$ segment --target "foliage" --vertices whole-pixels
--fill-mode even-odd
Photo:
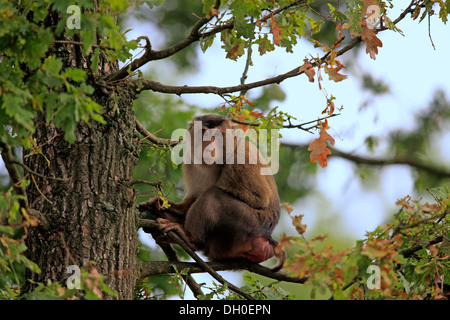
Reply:
[[[435,203],[421,203],[408,196],[398,201],[397,205],[401,206],[393,221],[367,233],[366,238],[357,242],[354,248],[343,250],[334,250],[331,244],[322,245],[327,236],[318,236],[308,241],[304,236],[307,227],[301,224],[301,217],[293,217],[294,224],[301,237],[284,237],[281,242],[289,249],[287,271],[299,277],[309,276],[307,283],[312,285],[311,298],[315,297],[317,292],[322,294],[331,293],[334,299],[448,299],[449,292],[450,250],[449,242],[450,232],[450,186],[431,191],[435,199]]]
[[[19,288],[24,282],[25,267],[35,272],[40,272],[39,268],[36,264],[25,257],[24,253],[27,249],[23,241],[26,234],[26,228],[37,225],[36,221],[27,214],[25,210],[21,209],[18,200],[24,197],[12,194],[12,187],[7,192],[0,196],[0,299],[7,299],[15,298],[19,292]]]
[[[0,66],[1,79],[0,116],[0,136],[4,138],[8,136],[8,128],[12,128],[12,133],[21,145],[28,146],[27,136],[34,132],[34,120],[40,111],[46,114],[45,121],[63,129],[68,142],[73,142],[76,122],[93,120],[103,123],[102,108],[90,98],[94,91],[85,71],[80,69],[62,69],[62,58],[56,54],[46,55],[64,31],[69,37],[77,31],[81,34],[83,53],[87,55],[92,53],[90,68],[93,74],[97,73],[100,52],[101,48],[109,48],[102,51],[108,58],[123,61],[131,57],[130,50],[136,48],[136,41],[127,41],[124,35],[114,23],[114,16],[101,13],[109,8],[101,8],[100,12],[92,12],[92,4],[89,0],[78,4],[86,9],[83,15],[83,25],[88,26],[80,30],[65,27],[69,15],[66,11],[71,2],[67,1],[22,1],[18,4],[1,0],[0,51],[2,55]],[[61,19],[54,33],[42,24],[47,16],[50,7],[67,19]],[[106,36],[102,43],[94,48],[94,28]],[[120,1],[110,3],[113,12],[126,9]],[[33,18],[30,22],[29,15]]]

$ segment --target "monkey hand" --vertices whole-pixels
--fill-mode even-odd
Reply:
[[[162,199],[158,196],[157,196],[146,202],[140,203],[137,208],[140,212],[148,212],[153,214],[160,217],[162,210],[163,212],[164,208],[162,208]]]

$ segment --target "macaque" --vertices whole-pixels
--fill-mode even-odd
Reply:
[[[254,144],[234,134],[235,125],[226,117],[214,115],[205,115],[194,118],[190,125],[187,137],[183,143],[187,144],[187,151],[183,165],[183,176],[186,192],[183,202],[175,203],[169,201],[170,207],[165,209],[161,207],[162,200],[158,197],[139,205],[138,210],[154,213],[160,216],[157,220],[162,230],[166,232],[173,230],[195,250],[203,251],[210,260],[215,261],[236,258],[245,258],[256,263],[260,263],[274,256],[278,258],[278,264],[271,270],[278,271],[282,267],[287,255],[270,236],[280,217],[280,203],[276,185],[272,175],[262,175],[260,169],[268,166]],[[240,149],[246,158],[238,155]]]

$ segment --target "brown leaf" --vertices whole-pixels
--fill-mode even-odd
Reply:
[[[304,59],[304,63],[303,65],[299,67],[299,72],[304,72],[308,77],[310,82],[314,82],[315,71],[312,65],[312,64],[309,63],[308,59]]]
[[[361,35],[362,43],[363,41],[366,45],[366,53],[369,53],[370,57],[374,60],[376,60],[376,56],[378,53],[378,47],[382,47],[382,41],[376,36],[377,32],[375,29],[370,29],[368,28],[366,23],[363,23]]]
[[[286,209],[286,210],[289,215],[293,210],[293,207],[288,204],[287,202],[284,202],[280,204]]]
[[[306,232],[307,226],[306,224],[302,224],[302,219],[304,215],[298,215],[300,216],[296,216],[292,217],[292,222],[297,231],[300,235],[302,235]]]
[[[361,36],[362,42],[366,43],[366,53],[368,53],[373,60],[376,60],[376,56],[378,53],[378,47],[382,47],[382,43],[380,39],[376,37],[377,30],[372,27],[371,29],[367,24],[368,21],[374,13],[373,10],[370,10],[371,7],[378,6],[375,2],[375,0],[364,0],[364,5],[361,12],[362,29]]]
[[[272,17],[271,16],[271,20],[272,26],[271,26],[273,37],[273,43],[278,46],[282,45],[281,44],[281,37],[282,29],[277,26],[276,24],[276,20]]]
[[[318,79],[319,89],[322,90],[321,81],[323,80],[321,70],[319,67],[318,74]]]
[[[311,151],[310,158],[310,162],[314,162],[318,161],[321,167],[327,167],[327,155],[331,155],[331,151],[327,147],[325,141],[329,141],[331,145],[335,144],[334,138],[329,135],[324,127],[325,126],[321,126],[320,133],[320,137],[314,140],[308,147],[308,151]]]
[[[220,11],[215,8],[210,8],[212,9],[208,12],[207,17],[208,18],[217,17],[219,15]]]

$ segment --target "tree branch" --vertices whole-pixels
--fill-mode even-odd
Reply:
[[[441,236],[438,236],[426,243],[419,243],[409,248],[404,248],[406,249],[399,250],[399,254],[403,255],[403,257],[407,258],[414,254],[415,252],[420,250],[424,248],[424,247],[428,247],[435,244],[442,242],[444,238],[443,238],[442,234]]]
[[[443,169],[437,168],[420,162],[412,158],[406,157],[399,157],[379,159],[373,159],[355,155],[342,151],[330,146],[326,146],[331,152],[330,157],[339,157],[353,162],[359,164],[373,166],[401,165],[407,165],[414,168],[428,172],[428,173],[442,177],[450,178],[450,171]],[[303,149],[307,149],[307,145],[291,143],[284,142],[281,144],[287,147]]]
[[[153,144],[160,145],[173,146],[179,143],[180,142],[179,140],[175,140],[165,139],[157,137],[145,129],[142,125],[137,119],[135,116],[135,122],[137,131],[146,139],[153,143]]]
[[[232,93],[240,91],[245,92],[252,89],[272,84],[278,84],[287,79],[298,76],[304,73],[304,71],[299,71],[300,66],[299,66],[283,74],[263,80],[258,81],[246,84],[242,84],[234,86],[225,87],[207,86],[174,86],[162,84],[153,80],[135,80],[131,82],[135,85],[134,89],[138,92],[145,90],[151,90],[155,92],[180,95],[183,94],[211,94],[209,93],[221,95],[228,93]],[[335,58],[340,56],[352,49],[362,41],[362,37],[357,37],[349,44],[337,51],[334,57]],[[394,25],[400,22],[407,14],[411,12],[414,1],[413,0],[397,19],[393,21]],[[331,54],[327,53],[320,59],[312,63],[313,67],[321,65],[328,62]],[[275,11],[278,13],[294,5],[299,4],[304,1],[295,1]],[[379,32],[386,30],[388,28],[380,28]],[[263,17],[268,19],[271,15]],[[207,32],[203,35],[206,36]]]
[[[450,177],[450,172],[443,169],[440,169],[420,162],[412,158],[406,157],[398,157],[382,159],[371,159],[353,155],[349,153],[344,152],[330,146],[331,156],[335,156],[343,158],[359,164],[375,166],[383,166],[387,165],[402,164],[417,168],[417,169],[425,171],[438,176],[445,177]]]
[[[151,49],[150,41],[147,42],[146,50],[143,56],[139,58],[132,61],[131,64],[125,66],[117,72],[110,75],[104,81],[114,81],[122,79],[128,76],[129,71],[132,72],[141,67],[150,61],[155,60],[163,59],[168,57],[178,52],[187,47],[194,42],[198,41],[203,35],[199,33],[199,29],[213,18],[210,18],[203,18],[198,21],[194,26],[191,31],[188,37],[182,41],[166,49],[159,51],[155,51]]]
[[[303,71],[299,72],[299,67],[297,67],[283,74],[263,80],[250,83],[227,87],[205,86],[174,86],[162,84],[159,82],[152,80],[136,80],[132,81],[134,88],[137,92],[144,90],[151,90],[156,92],[180,95],[183,94],[197,94],[201,93],[206,94],[214,94],[221,95],[241,91],[248,91],[248,90],[276,83],[278,84],[289,78],[297,76],[303,73]]]
[[[284,273],[280,272],[274,272],[270,269],[260,265],[256,264],[244,259],[238,259],[222,262],[207,262],[208,266],[216,271],[228,271],[245,270],[271,278],[276,280],[301,284],[305,283],[308,277],[299,278],[291,277]],[[176,263],[169,261],[151,261],[149,262],[143,262],[141,266],[141,277],[164,275],[170,274],[176,272],[175,269],[179,271],[185,269],[189,269],[189,273],[202,273],[206,271],[196,263],[190,262],[176,262]]]

